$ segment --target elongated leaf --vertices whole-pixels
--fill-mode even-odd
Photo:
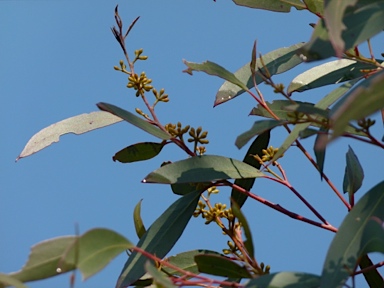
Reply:
[[[161,151],[164,146],[164,143],[145,142],[143,143],[139,143],[131,145],[123,149],[116,153],[113,157],[113,161],[118,161],[122,163],[129,163],[139,161],[147,160],[152,158],[158,155]]]
[[[17,158],[16,161],[20,159],[31,155],[51,145],[52,143],[59,142],[60,136],[71,133],[79,135],[93,130],[111,125],[121,121],[123,119],[102,111],[98,111],[87,114],[83,114],[66,119],[51,125],[41,130],[32,137],[28,142],[21,153]]]
[[[261,134],[266,131],[269,131],[274,128],[278,126],[280,126],[287,123],[286,121],[278,120],[259,120],[261,121],[256,121],[251,128],[251,129],[245,132],[238,136],[235,142],[236,147],[240,149],[241,148],[251,139],[257,135]]]
[[[192,75],[193,70],[194,71],[201,71],[214,76],[217,76],[234,84],[238,86],[242,89],[247,90],[247,89],[246,85],[242,82],[232,73],[227,70],[221,66],[213,62],[207,61],[200,64],[198,63],[194,63],[183,60],[184,64],[189,68],[183,71]]]
[[[150,134],[163,140],[167,140],[171,138],[171,135],[161,130],[155,126],[146,121],[139,117],[125,110],[111,104],[101,102],[97,104],[98,108],[104,111],[110,112],[110,113],[119,117],[133,125],[145,131]]]
[[[320,116],[324,118],[328,118],[329,114],[329,110],[322,109],[315,106],[311,103],[296,103],[298,104],[294,104],[284,107],[285,110],[293,112],[299,112],[307,115],[316,116]]]
[[[25,285],[20,281],[8,275],[1,273],[0,274],[0,288],[3,288],[10,285],[13,287],[18,288],[27,288],[27,286]]]
[[[233,214],[237,217],[243,228],[246,239],[244,242],[244,245],[247,251],[249,256],[253,259],[254,259],[254,248],[252,236],[248,223],[238,204],[232,199],[231,203],[231,207]]]
[[[303,0],[303,1],[306,5],[307,9],[311,12],[319,16],[322,16],[324,13],[324,0]]]
[[[287,91],[290,96],[294,92],[302,92],[311,89],[331,84],[335,84],[354,79],[359,78],[367,74],[361,71],[364,69],[374,69],[378,68],[372,65],[354,61],[347,59],[342,59],[333,61],[320,65],[308,70],[294,78],[290,84]]]
[[[362,185],[363,180],[364,178],[364,174],[362,166],[361,166],[359,161],[352,148],[349,145],[348,153],[347,151],[346,158],[346,165],[343,183],[343,189],[344,193],[348,193],[347,192],[351,195],[355,193]]]
[[[177,241],[183,232],[191,217],[196,208],[200,195],[200,191],[196,191],[180,198],[171,205],[149,228],[137,244],[138,247],[162,259],[167,254]],[[119,288],[126,287],[138,280],[145,272],[144,265],[148,258],[134,251],[125,264],[119,277],[116,287]]]
[[[337,52],[331,44],[336,40],[330,38],[324,19],[320,19],[315,28],[310,41],[300,49],[299,53],[304,56],[306,61],[312,61],[327,58],[333,56],[340,56],[340,48],[344,51],[348,50],[363,42],[377,34],[384,29],[384,1],[372,1],[369,3],[365,0],[363,8],[358,5],[348,8],[342,17],[341,21],[345,25],[346,29],[341,32],[341,37],[342,41],[337,41]],[[325,20],[336,19],[340,24],[340,15],[336,12],[332,12],[333,15]],[[340,28],[335,27],[335,37],[340,32]],[[336,0],[331,0],[335,5],[339,5],[340,1]],[[325,8],[325,14],[332,9]],[[339,46],[343,41],[344,47]]]
[[[23,282],[45,279],[53,276],[58,275],[57,269],[60,264],[61,272],[66,272],[75,269],[75,265],[71,264],[59,263],[66,250],[73,244],[76,239],[76,236],[65,236],[46,240],[37,244],[32,246],[30,254],[27,262],[20,271],[10,273],[9,276]]]
[[[296,55],[299,48],[305,44],[303,43],[299,43],[288,47],[284,47],[270,52],[262,56],[262,60],[271,76],[282,73],[293,68],[302,62],[302,59]],[[246,89],[243,89],[238,86],[233,84],[229,81],[225,81],[222,85],[216,95],[214,106],[216,106],[232,99],[244,93]],[[250,89],[254,88],[254,83],[252,73],[250,67],[250,63],[247,63],[233,74]],[[255,67],[265,73],[266,72],[261,62],[260,58],[257,57]],[[264,81],[262,76],[258,73],[256,73],[255,78],[257,85]]]
[[[267,275],[262,276],[251,280],[245,285],[245,288],[294,288],[319,288],[320,277],[316,275],[307,273],[297,272],[278,272],[280,273],[275,273]]]
[[[321,137],[321,134],[318,134],[315,141],[314,147],[314,151],[316,159],[316,163],[318,167],[318,171],[320,172],[321,180],[323,179],[324,163],[325,161],[326,149],[320,150],[315,149],[316,146],[318,141],[320,141]],[[328,130],[324,129],[320,129],[320,132],[328,132]]]
[[[219,276],[235,278],[249,278],[251,277],[249,273],[245,267],[241,266],[228,258],[223,256],[202,254],[195,256],[195,261],[197,264],[198,268],[201,273],[204,273]]]
[[[378,184],[368,191],[352,209],[344,219],[340,227],[329,248],[323,268],[320,287],[342,287],[349,276],[349,271],[353,271],[359,259],[363,254],[376,251],[375,244],[371,247],[363,242],[363,234],[368,222],[373,218],[384,219],[384,181]]]
[[[165,274],[161,272],[149,261],[147,261],[145,265],[145,269],[149,275],[150,274],[153,278],[154,285],[155,283],[157,287],[168,288],[173,288],[178,287],[173,284],[173,283],[169,278],[165,276]]]
[[[252,166],[256,168],[256,169],[260,169],[261,164],[251,155],[258,155],[262,158],[262,150],[267,148],[269,143],[270,137],[270,129],[258,135],[253,142],[246,153],[244,157],[243,162]],[[256,178],[248,178],[246,179],[236,179],[234,183],[235,184],[243,188],[248,191],[250,191],[254,184]],[[248,196],[232,188],[231,194],[231,198],[241,207],[242,207],[246,200]]]
[[[160,168],[149,174],[144,178],[143,182],[148,183],[161,183],[165,184],[186,183],[192,183],[205,182],[226,179],[255,178],[264,176],[264,174],[257,169],[247,164],[234,159],[228,158],[222,156],[206,155],[201,156],[197,156],[184,160],[178,161]]]
[[[136,233],[139,238],[139,239],[145,234],[146,230],[146,229],[142,220],[141,215],[141,206],[142,200],[140,200],[135,207],[134,210],[133,216]]]
[[[62,258],[62,263],[66,265],[76,265],[81,272],[84,280],[97,273],[118,255],[126,250],[134,247],[134,245],[123,236],[109,229],[98,228],[96,229],[91,229],[79,237]]]
[[[273,11],[278,12],[290,12],[292,6],[293,7],[294,7],[298,9],[298,10],[305,9],[305,6],[301,1],[297,0],[287,0],[289,1],[281,0],[257,0],[259,1],[251,0],[233,0],[234,3],[241,6],[244,6],[257,9],[261,9]]]

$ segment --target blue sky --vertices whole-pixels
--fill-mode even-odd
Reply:
[[[66,135],[57,143],[32,156],[15,163],[16,158],[32,135],[48,125],[75,115],[97,111],[96,103],[101,101],[111,103],[131,111],[145,107],[126,86],[127,78],[113,69],[123,55],[109,28],[114,24],[114,8],[117,3],[126,28],[135,17],[142,16],[127,39],[130,52],[142,47],[149,60],[137,63],[136,70],[146,72],[158,89],[165,87],[171,102],[157,105],[158,116],[163,123],[180,122],[208,130],[210,142],[207,153],[243,159],[246,149],[239,150],[233,145],[237,135],[249,129],[256,119],[247,115],[255,104],[248,94],[212,109],[215,93],[223,81],[198,72],[193,76],[180,72],[186,68],[181,59],[197,62],[211,60],[234,72],[249,61],[253,42],[257,39],[259,52],[264,53],[308,40],[312,29],[307,23],[316,22],[316,18],[306,11],[281,14],[239,7],[230,1],[86,1],[4,1],[0,2],[1,15],[0,36],[1,122],[0,191],[1,195],[0,230],[2,237],[0,248],[0,272],[18,271],[25,262],[31,246],[46,239],[75,233],[75,223],[79,224],[81,233],[95,227],[110,227],[132,241],[137,242],[132,219],[132,211],[137,202],[143,199],[142,208],[144,222],[148,227],[176,198],[167,186],[142,184],[140,180],[164,161],[176,161],[187,157],[182,151],[168,145],[158,157],[147,162],[128,164],[115,163],[111,160],[114,153],[131,144],[155,139],[127,123],[121,123],[80,136]],[[291,270],[320,274],[325,256],[333,234],[291,219],[255,202],[248,201],[244,208],[253,232],[257,259],[271,265],[273,271]],[[299,152],[292,149],[281,161],[292,184],[336,227],[340,224],[346,212],[341,203]],[[383,179],[377,163],[382,157],[377,147],[367,151],[361,143],[338,140],[328,148],[325,171],[341,190],[345,163],[345,154],[350,144],[360,159],[366,175],[360,195]],[[228,241],[214,225],[204,226],[201,218],[193,218],[180,241],[171,254],[199,248],[222,250]],[[309,211],[286,189],[266,180],[257,180],[253,192],[296,212],[313,218]],[[76,287],[111,287],[115,282],[125,261],[125,255],[121,255],[100,273],[83,283],[77,274]],[[69,287],[69,275],[65,274],[42,282],[30,283],[30,287]],[[296,100],[316,102],[334,86],[294,95]],[[295,76],[309,68],[308,63],[275,78],[287,86]],[[277,129],[272,132],[271,145],[279,146],[287,135],[285,131]],[[260,85],[267,100],[271,101],[277,97],[268,86]],[[223,189],[214,200],[228,203],[230,191]],[[311,152],[313,143],[311,139],[302,141]],[[375,132],[381,137],[381,126],[376,124]],[[383,259],[379,254],[374,259]]]

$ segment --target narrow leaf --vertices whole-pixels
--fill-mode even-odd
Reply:
[[[143,143],[139,143],[131,145],[123,149],[116,153],[113,157],[113,161],[118,161],[122,163],[129,163],[139,161],[147,160],[152,158],[158,155],[161,151],[164,146],[164,143],[145,142]]]
[[[170,250],[181,236],[192,215],[196,208],[200,195],[200,191],[196,191],[180,198],[171,205],[149,228],[137,244],[138,247],[162,259]],[[144,265],[148,258],[134,251],[125,264],[120,275],[116,285],[117,288],[121,288],[126,287],[138,280],[142,276],[145,274],[145,270]]]
[[[27,288],[27,286],[25,285],[20,281],[8,275],[1,273],[0,274],[0,288],[2,288],[11,285],[12,287],[19,288]]]
[[[234,159],[228,158],[222,156],[206,155],[201,156],[196,156],[188,159],[175,162],[164,166],[147,175],[142,182],[149,183],[161,183],[165,184],[186,183],[191,183],[206,182],[225,179],[255,178],[264,176],[264,174],[257,169],[247,164]]]
[[[312,274],[299,272],[278,272],[280,273],[275,273],[267,275],[262,276],[251,280],[245,285],[245,288],[266,288],[264,287],[273,288],[317,288],[319,287],[320,277]]]
[[[364,178],[364,174],[363,169],[356,155],[351,147],[349,146],[348,152],[346,154],[346,165],[343,183],[343,189],[344,193],[349,193],[349,195],[351,195],[355,193],[362,185],[363,180]]]
[[[268,53],[262,56],[263,61],[271,76],[282,73],[293,68],[302,62],[302,59],[297,55],[298,49],[304,45],[304,43],[300,43],[287,47],[283,47]],[[237,85],[232,84],[230,81],[225,81],[222,85],[217,93],[214,106],[216,106],[232,99],[244,93],[247,89],[242,89]],[[247,63],[233,74],[243,83],[245,83],[248,89],[252,89],[254,86],[253,75],[250,67],[251,63]],[[256,83],[259,84],[264,81],[263,77],[256,70],[261,69],[262,72],[266,72],[261,63],[260,57],[255,60],[255,66],[256,72],[255,77]]]
[[[240,149],[241,148],[245,145],[246,145],[248,141],[257,135],[261,134],[266,131],[268,131],[278,126],[280,126],[287,123],[286,121],[278,120],[259,120],[254,123],[250,130],[247,131],[238,136],[235,142],[236,147]]]
[[[293,7],[294,7],[298,9],[298,10],[305,9],[305,6],[301,1],[297,0],[291,0],[287,1],[281,0],[264,0],[260,1],[248,0],[233,0],[234,3],[241,6],[245,6],[251,8],[268,10],[278,12],[290,12],[292,6]]]
[[[235,278],[250,278],[251,276],[245,267],[241,266],[228,258],[223,256],[200,254],[202,255],[196,255],[195,258],[199,271],[202,273],[219,276]]]
[[[244,163],[248,164],[257,169],[260,169],[261,164],[251,155],[258,155],[262,158],[262,150],[267,148],[269,143],[270,137],[270,129],[258,135],[253,142],[246,153],[243,160]],[[250,191],[254,184],[256,178],[248,178],[246,179],[236,179],[234,183],[235,184],[243,188],[248,191]],[[231,194],[231,198],[241,207],[242,207],[246,200],[248,196],[232,188]]]
[[[307,115],[316,116],[320,116],[324,118],[328,118],[329,114],[329,110],[322,109],[315,106],[311,103],[298,103],[296,104],[289,105],[283,108],[285,109],[285,110],[293,112],[299,112]]]
[[[155,126],[146,121],[139,117],[125,110],[111,104],[101,102],[97,104],[98,108],[104,111],[110,112],[112,114],[117,116],[135,126],[145,131],[150,134],[163,140],[167,140],[171,138],[171,135],[161,130]]]
[[[145,269],[149,275],[150,274],[153,278],[153,283],[157,286],[155,287],[169,288],[173,288],[178,287],[174,285],[172,281],[161,272],[149,261],[147,261],[145,265]]]
[[[134,210],[133,216],[136,233],[140,240],[144,233],[145,235],[146,229],[142,220],[141,215],[141,206],[142,200],[140,200],[135,207]]]
[[[382,221],[384,218],[384,181],[378,184],[367,192],[350,211],[343,221],[329,248],[323,268],[320,288],[331,287],[341,287],[349,277],[350,273],[358,263],[360,257],[367,253],[376,252],[376,246],[374,245],[371,247],[366,243],[367,239],[363,237],[366,226],[371,220],[376,218]]]
[[[59,142],[60,136],[71,133],[79,135],[93,130],[111,125],[121,121],[123,119],[102,111],[98,111],[87,114],[83,114],[66,119],[51,125],[41,130],[32,137],[28,142],[21,153],[17,158],[16,161],[20,159],[31,155],[49,146],[53,143]]]
[[[314,146],[314,151],[316,159],[316,163],[318,167],[318,171],[319,171],[321,176],[321,180],[323,179],[324,163],[325,161],[326,149],[320,150],[315,149],[316,146],[318,141],[320,141],[321,137],[322,134],[318,134],[315,141]],[[320,133],[323,132],[329,132],[325,129],[320,129]]]

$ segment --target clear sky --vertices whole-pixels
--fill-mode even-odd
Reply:
[[[80,136],[66,135],[57,143],[32,156],[15,163],[16,158],[32,135],[48,125],[75,115],[97,111],[96,103],[102,101],[120,106],[130,111],[145,107],[126,86],[127,78],[113,69],[124,56],[110,29],[114,22],[114,7],[119,4],[121,16],[127,27],[134,18],[141,16],[127,40],[130,53],[142,47],[149,60],[137,64],[136,70],[146,72],[158,89],[165,87],[171,102],[157,105],[157,113],[162,123],[179,122],[208,130],[210,142],[207,153],[231,157],[242,160],[248,147],[239,150],[233,145],[237,136],[250,128],[255,119],[248,115],[255,102],[246,94],[213,109],[214,97],[223,80],[196,72],[192,77],[180,71],[185,69],[182,59],[197,62],[211,60],[234,72],[250,60],[253,41],[257,39],[259,52],[264,53],[308,40],[312,29],[308,24],[317,19],[306,11],[281,14],[239,7],[230,1],[189,0],[179,1],[37,1],[0,1],[0,92],[2,103],[0,110],[1,127],[0,186],[1,203],[0,216],[0,272],[9,272],[19,270],[26,261],[31,246],[46,239],[75,233],[75,222],[79,225],[81,233],[96,227],[108,227],[122,234],[133,242],[137,241],[132,218],[133,208],[141,198],[143,218],[147,227],[177,198],[166,185],[140,184],[141,179],[165,161],[177,161],[188,156],[169,144],[158,157],[147,162],[124,164],[111,161],[114,153],[133,143],[158,140],[127,123],[121,123]],[[327,250],[334,234],[297,221],[250,200],[243,207],[253,232],[257,259],[271,265],[273,272],[287,270],[320,274]],[[292,184],[335,226],[339,225],[346,213],[346,209],[301,154],[293,148],[281,161]],[[327,152],[325,171],[341,191],[345,164],[345,154],[350,144],[358,156],[365,170],[365,180],[359,196],[381,180],[383,174],[377,163],[384,159],[377,148],[368,151],[359,143],[340,140],[331,145]],[[214,225],[204,226],[204,220],[192,218],[183,236],[170,254],[201,248],[222,251],[228,241]],[[311,213],[286,189],[266,180],[257,180],[252,191],[295,212],[314,219]],[[78,273],[76,287],[113,287],[127,256],[121,255],[104,270],[84,283]],[[69,273],[41,282],[29,283],[29,287],[69,287]],[[316,102],[334,86],[292,96],[297,100]],[[311,66],[303,64],[286,74],[275,78],[287,86],[294,77]],[[287,135],[285,131],[277,129],[272,132],[271,145],[278,147]],[[223,189],[213,200],[228,203],[230,190]],[[266,85],[260,86],[269,102],[278,97]],[[312,153],[313,139],[302,141]],[[381,138],[381,126],[376,124],[377,135]],[[377,260],[383,257],[377,254],[373,259]]]

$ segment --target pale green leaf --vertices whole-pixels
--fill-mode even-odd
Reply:
[[[257,0],[259,1],[251,0],[233,0],[234,3],[241,6],[245,6],[251,8],[268,10],[278,12],[290,12],[292,6],[299,10],[301,9],[305,9],[305,5],[299,0]]]
[[[149,261],[147,261],[145,265],[145,269],[149,275],[151,275],[153,278],[153,282],[157,287],[166,288],[173,288],[178,287],[173,284],[173,283],[169,278],[165,276],[165,274],[161,272]]]
[[[27,286],[25,285],[20,281],[6,274],[0,273],[0,288],[3,288],[10,285],[15,288],[27,288]]]
[[[136,233],[139,238],[139,239],[145,234],[146,230],[146,229],[142,220],[141,215],[141,206],[142,200],[140,200],[136,205],[134,209],[133,216]]]
[[[250,280],[245,286],[245,288],[319,288],[320,277],[316,275],[307,273],[297,272],[279,272],[267,275],[266,275]]]

